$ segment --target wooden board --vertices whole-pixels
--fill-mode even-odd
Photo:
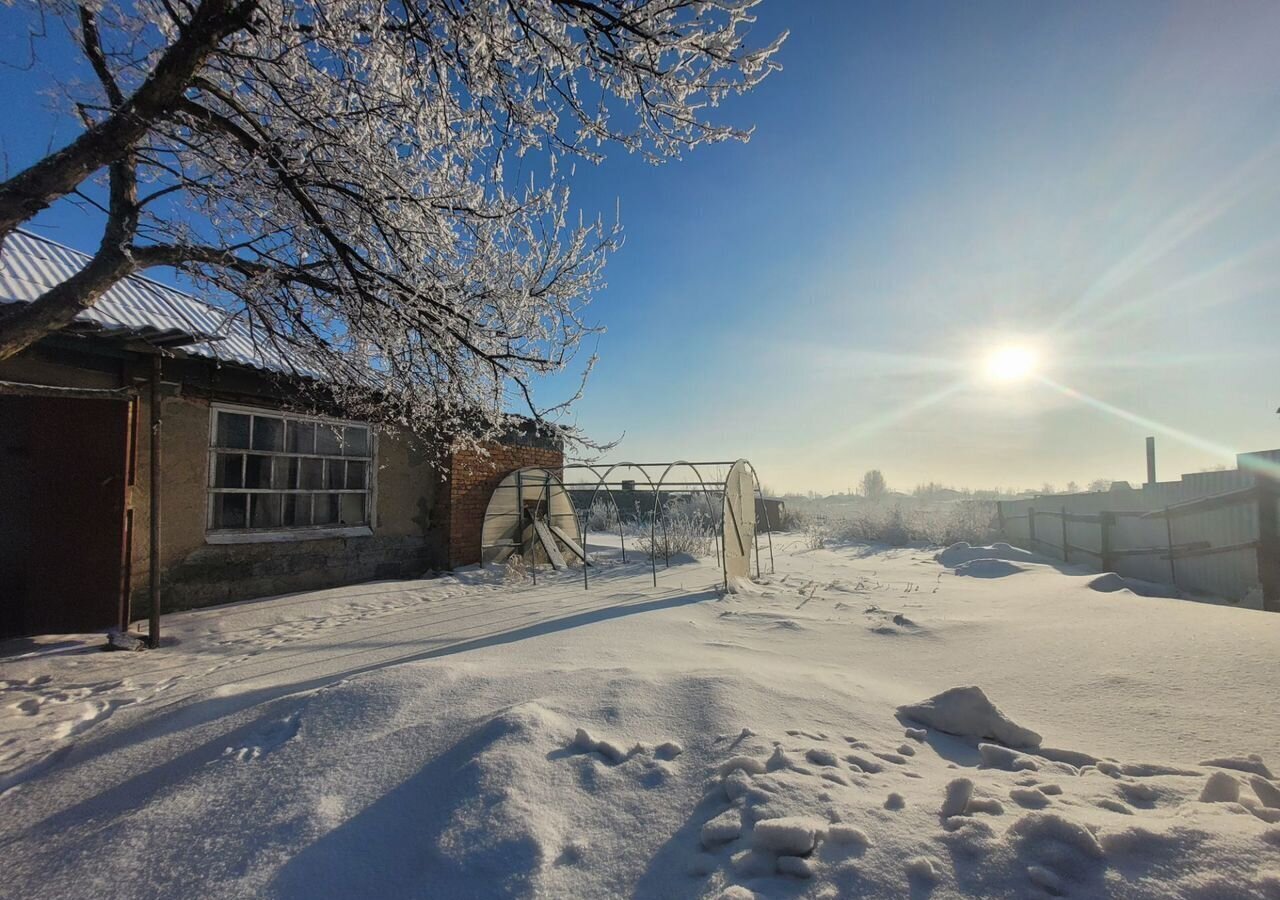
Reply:
[[[553,568],[558,570],[566,568],[567,565],[553,536],[548,528],[546,522],[541,519],[533,519],[533,525],[538,537],[542,543]]]
[[[550,524],[550,529],[555,536],[572,552],[587,565],[591,565],[583,549],[564,530],[555,524]]]

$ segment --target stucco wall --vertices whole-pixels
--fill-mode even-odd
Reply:
[[[206,543],[208,447],[211,403],[203,398],[167,397],[163,401],[161,536],[162,608],[169,611],[384,578],[416,577],[447,565],[443,517],[438,508],[443,491],[439,470],[422,447],[408,434],[379,434],[376,444],[376,496],[372,536],[238,544]],[[150,414],[146,397],[141,400],[133,555],[132,601],[134,617],[144,616],[149,608],[149,502]]]

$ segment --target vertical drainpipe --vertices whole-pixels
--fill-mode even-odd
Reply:
[[[150,451],[150,612],[148,636],[148,646],[153,649],[158,648],[160,637],[161,577],[161,445],[162,425],[160,384],[162,368],[161,356],[153,355],[150,388],[150,412],[151,428]]]

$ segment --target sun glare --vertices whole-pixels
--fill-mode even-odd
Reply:
[[[1036,372],[1040,357],[1035,350],[1025,345],[1012,345],[997,349],[987,356],[984,367],[987,375],[991,380],[1008,383],[1024,380]]]

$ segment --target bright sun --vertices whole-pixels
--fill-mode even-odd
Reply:
[[[1035,349],[1022,345],[1013,345],[1000,348],[990,353],[986,358],[984,366],[987,376],[993,380],[1003,382],[1014,382],[1024,380],[1035,372],[1039,362],[1039,357]]]

